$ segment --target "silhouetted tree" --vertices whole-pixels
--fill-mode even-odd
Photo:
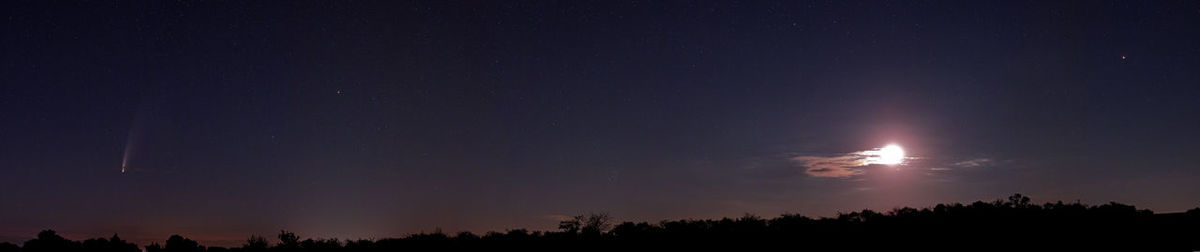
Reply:
[[[261,236],[256,235],[252,235],[247,239],[245,244],[241,247],[243,251],[252,252],[257,252],[266,251],[269,245],[265,238]]]
[[[576,234],[586,237],[596,237],[609,230],[613,224],[611,224],[612,218],[606,213],[588,213],[590,214],[573,216],[571,220],[560,221],[559,228],[563,233]]]
[[[1021,208],[1027,207],[1029,206],[1030,198],[1022,195],[1023,194],[1018,193],[1008,197],[1008,204],[1016,207]]]
[[[558,227],[562,232],[574,234],[578,233],[582,225],[582,216],[576,216],[569,220],[560,221]]]
[[[662,232],[662,228],[658,226],[650,224],[646,222],[635,223],[631,222],[624,222],[614,227],[610,233],[616,237],[622,239],[638,239],[649,238],[658,235]]]
[[[432,233],[418,233],[409,235],[405,240],[420,241],[437,241],[448,240],[449,237],[444,234],[439,230]]]
[[[198,242],[185,238],[179,235],[173,235],[168,238],[165,244],[165,252],[198,252],[203,251],[203,247],[199,246]]]
[[[277,245],[278,248],[285,249],[298,249],[300,245],[299,244],[299,238],[295,233],[289,232],[285,230],[281,230],[278,236],[279,241],[280,239],[280,244]]]
[[[454,238],[455,240],[466,241],[473,240],[477,240],[481,238],[473,233],[466,231],[457,234]]]
[[[102,238],[90,238],[92,239],[87,239],[82,242],[82,247],[84,251],[105,251],[109,245],[108,239]]]
[[[21,251],[30,251],[34,252],[49,251],[78,251],[81,247],[78,242],[71,241],[60,236],[53,230],[46,230],[39,232],[36,239],[26,241]]]
[[[343,251],[540,250],[560,249],[566,244],[575,243],[599,250],[638,250],[701,251],[724,247],[742,250],[763,250],[768,246],[801,246],[815,251],[838,250],[969,250],[982,246],[998,250],[1059,250],[1194,251],[1200,248],[1200,207],[1181,213],[1155,214],[1148,210],[1114,202],[1092,206],[1076,203],[1053,202],[1036,205],[1023,195],[1015,194],[1005,199],[973,202],[969,204],[952,203],[923,208],[899,207],[883,213],[867,209],[818,218],[789,213],[769,219],[749,214],[736,218],[664,221],[657,223],[625,222],[613,227],[607,214],[580,215],[559,223],[561,233],[512,229],[501,232],[488,232],[481,237],[464,231],[451,238],[440,231],[376,240],[301,239],[293,233],[281,230],[279,246],[269,247],[264,237],[251,236],[242,247],[230,250],[253,252],[278,251]],[[38,234],[38,238],[25,242],[25,248],[0,243],[0,252],[13,251],[136,251],[137,247],[117,237],[87,239],[81,243],[67,240],[50,229]],[[218,252],[227,250],[219,247],[206,248],[193,241],[174,234],[167,241],[165,247],[155,243],[145,247],[147,252],[175,251],[198,252]]]
[[[82,244],[82,249],[85,251],[112,252],[140,252],[136,244],[127,243],[127,242],[121,239],[115,234],[110,238],[112,239],[98,238],[86,239]]]
[[[593,213],[587,215],[582,221],[581,233],[586,236],[599,236],[601,233],[606,232],[611,228],[612,217],[606,213]]]
[[[163,252],[164,250],[163,246],[157,243],[152,243],[149,245],[145,246],[145,251],[148,252]]]
[[[378,248],[374,241],[370,240],[361,239],[359,240],[346,240],[344,248],[351,251],[360,251],[373,250]]]
[[[139,252],[141,251],[136,244],[130,243],[126,241],[121,239],[116,233],[109,240],[109,245],[110,251],[127,252]]]
[[[323,239],[314,239],[310,238],[300,242],[300,247],[305,250],[314,251],[331,251],[342,248],[341,242],[337,238]]]

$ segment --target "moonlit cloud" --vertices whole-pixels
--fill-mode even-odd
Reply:
[[[862,158],[855,155],[845,155],[847,156],[830,157],[808,156],[801,156],[791,159],[797,162],[806,168],[805,173],[811,176],[818,177],[823,177],[846,178],[861,174],[863,171],[855,168],[867,165],[867,162]]]
[[[961,168],[967,168],[982,167],[990,165],[992,162],[992,160],[988,158],[978,158],[976,159],[967,160],[954,163],[953,166]]]
[[[843,154],[838,156],[800,156],[790,159],[805,167],[805,173],[811,176],[817,177],[848,178],[860,175],[864,172],[862,169],[869,165],[876,164],[891,164],[882,158],[883,153],[880,148]]]

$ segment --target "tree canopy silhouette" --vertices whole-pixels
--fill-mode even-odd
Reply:
[[[1055,202],[1034,205],[1028,196],[1015,194],[1003,200],[942,204],[924,208],[901,207],[882,212],[867,209],[818,218],[789,213],[770,219],[748,214],[737,218],[668,220],[657,222],[624,222],[614,225],[612,217],[605,213],[580,215],[559,222],[559,231],[534,231],[515,229],[478,235],[463,231],[452,236],[440,232],[412,234],[401,238],[342,240],[331,238],[304,238],[283,229],[278,235],[279,243],[272,247],[264,237],[252,234],[240,248],[201,247],[197,242],[178,235],[170,236],[163,245],[155,243],[145,247],[147,252],[300,251],[354,251],[528,249],[561,250],[565,248],[584,248],[617,250],[644,249],[691,250],[722,248],[749,250],[780,246],[821,250],[884,250],[907,249],[930,250],[1030,250],[1109,250],[1116,249],[1146,251],[1164,250],[1177,251],[1200,250],[1200,207],[1181,213],[1156,214],[1148,210],[1113,202],[1101,205]],[[117,237],[88,239],[82,242],[72,241],[46,229],[20,247],[14,244],[0,243],[0,251],[138,251],[137,246]]]

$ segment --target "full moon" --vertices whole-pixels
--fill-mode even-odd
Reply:
[[[899,145],[891,144],[884,147],[879,150],[879,158],[878,163],[880,164],[893,165],[902,163],[905,157],[905,152]]]

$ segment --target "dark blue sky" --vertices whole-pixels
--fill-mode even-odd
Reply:
[[[56,2],[0,2],[0,227],[0,241],[20,242],[49,227],[73,239],[120,234],[142,244],[176,233],[214,245],[234,245],[252,234],[271,235],[284,228],[306,237],[372,238],[435,230],[477,232],[513,228],[552,229],[558,216],[600,211],[632,221],[792,213],[820,216],[866,208],[883,209],[1000,198],[1019,191],[1042,201],[1123,202],[1165,213],[1200,206],[1200,170],[1195,161],[1200,139],[1200,3],[1192,1],[1089,1],[1073,3],[1012,1],[895,2],[891,1],[681,2],[610,1],[524,2],[385,1],[381,2]],[[888,144],[902,145],[910,157],[901,165],[862,164],[862,154]],[[130,172],[119,172],[126,154]]]

